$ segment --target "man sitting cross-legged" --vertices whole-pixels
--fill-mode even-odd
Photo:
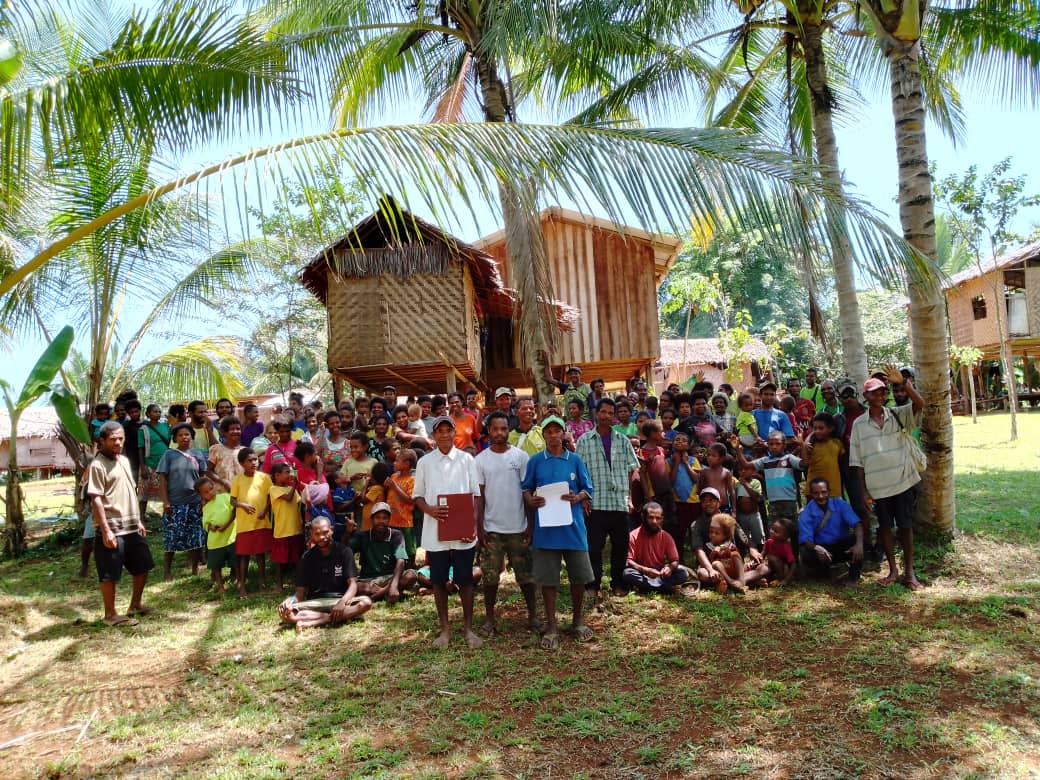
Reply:
[[[371,514],[373,528],[367,532],[360,531],[351,536],[350,548],[359,555],[361,571],[358,583],[358,594],[369,597],[373,602],[385,598],[391,605],[400,599],[401,591],[413,588],[417,582],[416,571],[405,568],[408,557],[402,532],[398,529],[389,527],[391,512],[389,505],[384,502],[378,502],[373,506]]]
[[[628,555],[622,577],[625,584],[643,592],[674,593],[689,577],[689,571],[680,564],[677,546],[669,533],[662,533],[663,509],[657,502],[649,502],[642,509],[642,524],[630,533]]]
[[[295,625],[297,630],[329,624],[341,623],[361,616],[372,607],[372,601],[366,596],[357,596],[357,571],[352,552],[349,547],[332,541],[332,526],[326,517],[318,516],[311,521],[311,549],[305,552],[298,565],[296,576],[296,593],[282,602],[277,610],[284,621]]]

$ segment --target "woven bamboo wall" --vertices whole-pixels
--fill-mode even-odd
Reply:
[[[973,317],[971,303],[971,298],[963,287],[947,291],[947,303],[952,342],[958,346],[968,346],[974,344]]]
[[[343,369],[388,364],[394,366],[435,363],[443,359],[453,363],[479,362],[473,310],[473,285],[467,269],[456,265],[443,275],[385,276],[344,279],[330,272],[328,302],[329,342],[329,366]]]
[[[1029,332],[1031,336],[1040,336],[1040,266],[1027,265],[1025,272],[1025,285],[1027,300]]]

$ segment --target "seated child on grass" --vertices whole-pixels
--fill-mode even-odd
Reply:
[[[744,561],[734,540],[736,529],[736,521],[730,514],[718,513],[713,516],[709,528],[709,542],[697,551],[698,566],[697,577],[703,584],[715,586],[720,595],[731,589],[741,593],[745,592],[744,577]]]
[[[744,579],[749,586],[756,583],[768,582],[770,587],[778,587],[788,584],[795,574],[796,566],[791,541],[794,535],[794,524],[786,518],[780,518],[770,525],[770,537],[766,541],[763,551],[752,550],[751,559]]]

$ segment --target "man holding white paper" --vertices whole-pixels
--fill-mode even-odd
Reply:
[[[443,540],[442,526],[448,527],[451,498],[468,494],[475,498],[480,496],[479,480],[473,456],[454,447],[455,423],[451,417],[441,416],[434,420],[432,428],[436,448],[418,461],[412,495],[416,506],[424,515],[421,545],[426,552],[438,615],[440,630],[433,644],[438,648],[446,648],[450,641],[451,632],[448,616],[448,590],[449,568],[454,571],[454,583],[458,586],[463,609],[465,639],[471,648],[479,647],[484,643],[472,629],[474,590],[472,575],[476,541],[476,511],[474,502],[472,534],[461,539],[450,534]]]
[[[532,573],[535,584],[541,587],[546,613],[546,631],[541,642],[542,649],[558,649],[559,639],[555,608],[562,563],[566,564],[570,585],[573,613],[573,633],[579,642],[589,641],[594,635],[583,619],[583,605],[585,586],[593,577],[584,518],[593,493],[592,483],[585,465],[580,456],[564,448],[565,424],[558,416],[550,416],[543,421],[542,427],[547,449],[530,458],[522,485],[525,504],[536,510],[532,546]]]

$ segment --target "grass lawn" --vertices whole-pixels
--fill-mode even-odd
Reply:
[[[394,608],[378,605],[361,624],[297,634],[279,629],[272,597],[215,599],[203,577],[151,583],[145,599],[159,611],[128,631],[101,627],[97,583],[70,579],[79,562],[76,546],[0,568],[0,776],[104,776],[250,778],[654,778],[754,776],[760,778],[1007,778],[1040,776],[1040,454],[1040,413],[1020,418],[1020,441],[1009,446],[1007,416],[957,421],[957,486],[961,534],[951,551],[928,550],[922,577],[930,586],[920,594],[876,586],[876,572],[856,591],[807,584],[735,597],[707,593],[675,600],[629,596],[590,616],[597,639],[585,646],[566,638],[559,652],[546,654],[523,629],[523,602],[514,584],[504,584],[505,635],[476,652],[457,639],[446,653],[429,649],[435,622],[432,599],[416,597]],[[125,607],[129,582],[120,587],[119,604]],[[162,540],[150,535],[158,561]]]

